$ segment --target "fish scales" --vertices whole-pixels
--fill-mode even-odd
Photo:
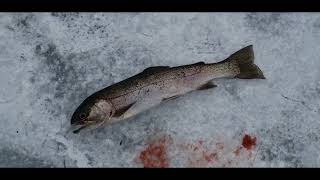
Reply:
[[[208,89],[216,87],[212,80],[219,78],[258,79],[266,79],[258,66],[254,62],[254,54],[252,44],[234,53],[224,60],[216,63],[207,63],[202,62],[174,67],[162,66],[149,67],[142,72],[124,80],[107,87],[91,95],[83,101],[74,113],[71,119],[71,124],[76,125],[81,125],[81,130],[85,127],[93,127],[96,125],[106,124],[125,119],[131,117],[159,104],[163,101],[172,99],[192,91]]]

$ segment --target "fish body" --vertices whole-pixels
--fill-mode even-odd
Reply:
[[[252,79],[266,79],[259,67],[254,64],[254,54],[252,44],[236,52],[223,61],[216,63],[208,63],[200,62],[192,64],[174,67],[162,66],[149,67],[142,72],[124,80],[107,87],[93,94],[84,100],[76,110],[72,117],[71,122],[72,125],[81,125],[81,129],[91,126],[98,126],[129,118],[142,112],[167,100],[172,99],[192,91],[208,89],[216,87],[211,80],[218,78],[229,78]]]

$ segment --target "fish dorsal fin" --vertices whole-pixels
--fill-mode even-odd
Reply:
[[[144,70],[143,72],[145,72],[149,73],[162,71],[167,69],[171,67],[168,66],[152,66],[154,67],[149,67]]]

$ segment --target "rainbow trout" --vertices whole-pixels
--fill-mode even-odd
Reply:
[[[192,91],[198,91],[213,88],[217,86],[211,81],[217,78],[261,79],[265,79],[264,75],[257,65],[254,64],[254,54],[252,44],[234,53],[226,59],[217,63],[210,63],[198,62],[198,63],[175,67],[163,66],[157,66],[146,68],[144,71],[129,78],[114,84],[94,93],[84,100],[72,115],[71,122],[71,126],[79,128],[73,133],[76,133],[85,128],[91,127],[91,129],[104,125],[109,124],[132,117],[142,112],[163,102],[177,97]]]

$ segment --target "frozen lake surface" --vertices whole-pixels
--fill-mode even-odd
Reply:
[[[0,167],[320,167],[320,13],[97,13],[0,13]],[[266,80],[251,80],[229,79],[216,81],[217,88],[205,91],[191,93],[180,98],[170,101],[126,121],[89,132],[77,134],[70,133],[70,116],[82,100],[95,91],[136,74],[147,67],[164,65],[173,66],[195,63],[200,61],[211,62],[221,61],[232,53],[250,44],[253,45],[256,63],[264,73]]]

